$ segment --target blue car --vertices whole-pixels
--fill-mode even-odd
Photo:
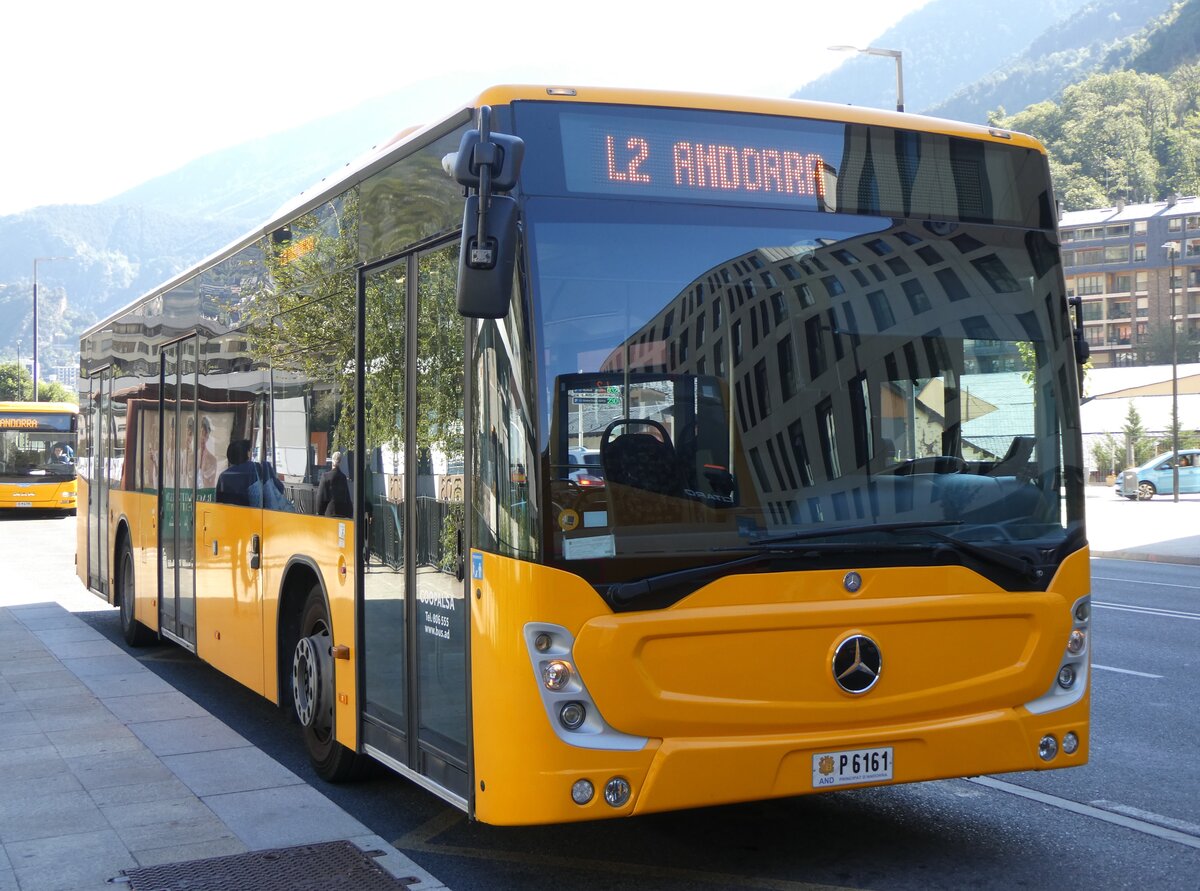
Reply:
[[[1172,495],[1174,482],[1172,454],[1166,453],[1157,456],[1136,469],[1126,470],[1116,484],[1116,493],[1132,500],[1149,500],[1157,494]],[[1179,490],[1181,494],[1200,493],[1200,450],[1196,449],[1179,450],[1179,466],[1178,470]]]

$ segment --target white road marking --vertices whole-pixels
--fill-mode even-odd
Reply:
[[[1149,585],[1167,587],[1185,588],[1191,590],[1196,590],[1196,586],[1192,585],[1160,582],[1141,579],[1091,576],[1093,580],[1098,580],[1119,582],[1137,584],[1139,587]]]
[[[1131,670],[1099,665],[1094,663],[1090,666],[1094,669],[1109,671],[1142,677],[1156,679],[1162,679],[1162,675],[1153,674]]]
[[[1200,613],[1196,613],[1152,607],[1147,607],[1125,604],[1093,601],[1092,606],[1096,608],[1139,613],[1174,618],[1180,618],[1200,621]]]
[[[1190,833],[1123,814],[1051,795],[988,777],[973,777],[967,781],[1038,802],[1046,805],[1093,818],[1162,839],[1200,850],[1200,838]],[[1151,815],[1162,821],[1169,819]]]

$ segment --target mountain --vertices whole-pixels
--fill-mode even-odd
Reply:
[[[934,0],[895,24],[872,42],[874,46],[902,51],[905,103],[908,111],[927,109],[989,74],[999,63],[1019,54],[1050,27],[1081,9],[1087,0],[939,0]],[[896,96],[894,68],[892,60],[858,53],[837,69],[800,88],[792,97],[883,108],[895,108]]]
[[[41,264],[39,274],[39,342],[44,366],[74,362],[78,335],[83,329],[265,222],[282,205],[406,127],[437,119],[471,96],[478,87],[478,79],[467,76],[414,85],[303,126],[212,153],[96,205],[51,205],[0,217],[0,357],[15,357],[19,341],[28,358],[32,340],[32,257],[68,257],[72,259]]]
[[[1181,31],[1171,18],[1163,18],[1176,4],[1171,0],[1093,0],[1045,30],[1017,56],[973,83],[926,107],[923,113],[959,120],[986,122],[990,113],[1004,108],[1013,113],[1039,101],[1057,96],[1065,87],[1095,72],[1127,67],[1145,71],[1150,70],[1134,62],[1135,49],[1144,45],[1150,34],[1159,35],[1153,39],[1156,46],[1164,42],[1168,35],[1178,35]],[[1197,37],[1196,31],[1191,32],[1193,43]]]

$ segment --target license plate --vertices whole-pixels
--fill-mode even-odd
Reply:
[[[813,788],[830,788],[845,785],[885,781],[893,779],[894,757],[892,747],[884,747],[821,753],[812,755]]]
[[[24,507],[32,507],[33,503],[29,501],[22,501],[18,502],[17,501],[15,506],[19,508]]]

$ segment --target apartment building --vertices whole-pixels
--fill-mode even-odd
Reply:
[[[1182,197],[1154,203],[1119,204],[1115,207],[1063,213],[1060,225],[1067,295],[1081,298],[1084,331],[1096,367],[1145,364],[1144,348],[1169,328],[1173,293],[1180,338],[1200,338],[1200,197]],[[1176,276],[1171,280],[1172,254]]]

